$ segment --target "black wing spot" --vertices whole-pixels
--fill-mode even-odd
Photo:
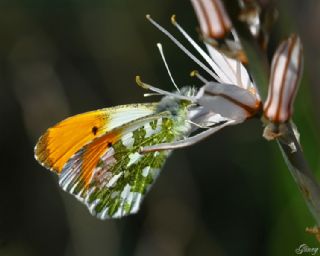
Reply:
[[[112,147],[113,143],[112,145],[112,142],[108,142],[107,147],[108,145],[108,148]]]
[[[92,129],[92,132],[95,136],[97,134],[98,128],[99,127],[94,126]]]

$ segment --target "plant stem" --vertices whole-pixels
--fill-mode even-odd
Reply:
[[[305,158],[300,145],[294,132],[294,128],[291,122],[286,125],[286,132],[277,139],[280,148],[283,156],[288,167],[306,202],[317,223],[318,226],[320,226],[320,187],[318,183]]]
[[[309,209],[314,217],[318,226],[320,226],[320,187],[303,154],[299,141],[294,132],[294,128],[292,123],[285,123],[285,131],[281,136],[277,138],[278,143],[287,166],[300,190],[307,204]],[[257,47],[257,43],[243,24],[234,20],[237,29],[241,31],[240,36],[243,47],[253,65],[249,66],[252,75],[258,84],[262,98],[265,98],[267,90],[269,73],[267,60],[265,52]],[[255,61],[251,61],[252,58]],[[296,149],[293,151],[293,147]]]
[[[287,165],[307,204],[309,209],[314,217],[318,226],[319,234],[320,232],[320,187],[303,154],[299,140],[294,133],[294,129],[296,129],[292,123],[286,123],[281,136],[277,138],[278,144]],[[264,100],[267,93],[269,72],[267,56],[265,51],[258,47],[257,42],[250,32],[246,25],[238,20],[238,15],[240,11],[237,1],[225,3],[229,13],[236,30],[239,34],[244,50],[248,56],[249,62],[249,68],[252,75],[259,87],[259,91],[262,98]]]

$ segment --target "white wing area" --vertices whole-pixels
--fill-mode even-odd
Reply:
[[[107,129],[110,130],[132,121],[140,118],[146,116],[153,114],[155,111],[157,103],[147,103],[143,104],[132,104],[119,106],[108,109],[108,113],[110,117],[110,118],[107,125]]]

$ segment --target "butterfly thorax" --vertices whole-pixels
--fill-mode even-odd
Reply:
[[[190,123],[187,122],[188,116],[188,112],[193,102],[186,100],[180,98],[169,95],[171,96],[166,96],[162,98],[158,105],[156,110],[158,113],[165,112],[170,112],[170,118],[172,122],[172,128],[171,130],[176,138],[180,138],[181,137],[189,134],[191,129]],[[179,95],[191,97],[196,94],[196,90],[192,87],[184,87],[180,89]]]

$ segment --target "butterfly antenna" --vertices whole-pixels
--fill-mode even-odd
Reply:
[[[159,50],[161,56],[167,71],[171,81],[176,89],[180,94],[180,90],[174,80],[171,72],[168,65],[166,60],[165,57],[162,45],[160,44],[162,43],[157,43],[157,46]]]
[[[138,85],[139,86],[145,89],[151,90],[152,91],[161,95],[174,96],[172,97],[178,98],[183,100],[187,100],[192,102],[196,101],[196,98],[194,97],[189,97],[179,94],[171,93],[167,91],[160,89],[151,85],[145,83],[141,81],[141,80],[140,76],[136,76],[136,82]]]
[[[190,120],[186,120],[186,122],[195,126],[202,129],[208,129],[211,127],[209,126],[204,126],[195,122],[194,122]]]
[[[146,17],[152,25],[153,25],[163,33],[175,44],[190,58],[215,79],[219,82],[222,82],[220,78],[209,68],[196,57],[185,47],[169,32],[160,25],[155,21],[152,19],[150,15],[146,15]],[[209,56],[206,57],[210,58]]]
[[[192,70],[194,71],[191,71],[190,75],[191,77],[195,77],[199,79],[201,82],[205,83],[205,84],[209,82],[210,81],[206,80],[202,75],[201,76],[197,70]]]

